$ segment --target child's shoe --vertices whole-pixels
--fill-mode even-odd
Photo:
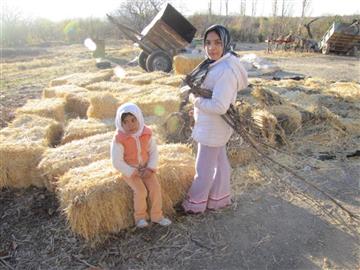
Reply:
[[[136,222],[136,227],[139,228],[144,228],[148,226],[149,225],[147,221],[145,219],[141,219]]]
[[[167,218],[163,218],[159,221],[155,223],[157,223],[162,226],[170,226],[168,225],[172,224],[171,220],[170,220]]]

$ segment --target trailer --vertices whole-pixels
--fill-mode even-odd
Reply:
[[[109,20],[118,27],[119,30],[129,39],[135,42],[141,49],[141,51],[138,57],[138,63],[143,69],[150,72],[157,70],[168,72],[172,70],[173,57],[180,52],[191,43],[196,31],[195,27],[173,7],[168,3],[140,33],[128,26],[121,23],[115,18],[107,14]]]
[[[319,48],[323,54],[327,54],[331,53],[349,55],[356,55],[356,53],[360,47],[360,34],[359,21],[354,19],[354,22],[350,24],[334,22],[328,30],[324,35],[319,43]]]

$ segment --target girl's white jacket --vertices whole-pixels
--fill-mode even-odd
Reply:
[[[200,97],[197,97],[194,102],[194,112],[195,124],[192,133],[193,139],[199,143],[209,146],[214,147],[224,146],[230,138],[233,131],[231,127],[221,118],[221,115],[226,113],[231,103],[235,104],[237,93],[237,91],[244,89],[248,86],[247,72],[240,62],[239,58],[229,53],[210,65],[208,73],[202,85],[202,88],[213,90],[212,98],[208,99]]]

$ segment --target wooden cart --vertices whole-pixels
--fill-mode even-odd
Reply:
[[[319,43],[319,47],[323,54],[327,54],[331,53],[355,55],[357,51],[360,47],[360,34],[359,21],[355,20],[352,24],[334,22],[325,34]]]
[[[142,50],[138,58],[139,65],[145,70],[151,72],[157,70],[168,72],[172,71],[172,62],[173,57],[190,44],[196,32],[196,28],[173,7],[168,3],[155,17],[150,24],[145,27],[141,33],[117,21],[114,17],[107,15],[110,21],[115,24],[122,33],[128,38],[138,44]]]

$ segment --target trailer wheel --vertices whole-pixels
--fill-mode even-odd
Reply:
[[[143,68],[146,72],[147,70],[146,65],[146,61],[149,55],[144,51],[141,51],[138,57],[138,62],[141,68]]]
[[[154,71],[159,71],[170,72],[172,69],[172,60],[170,56],[166,53],[163,51],[157,50],[159,51],[155,51],[149,55],[146,61],[146,65],[147,71],[151,72]]]

